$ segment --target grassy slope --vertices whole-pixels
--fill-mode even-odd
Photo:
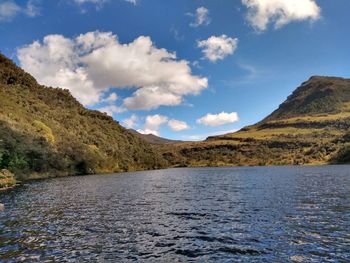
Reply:
[[[258,124],[243,128],[238,132],[209,138],[203,142],[180,142],[173,144],[150,145],[139,137],[122,127],[110,117],[99,112],[85,109],[66,90],[49,88],[38,85],[34,78],[15,66],[11,61],[0,54],[0,169],[5,168],[15,172],[17,176],[22,179],[73,174],[81,174],[101,172],[112,172],[159,168],[164,167],[170,163],[175,166],[275,165],[292,164],[319,164],[331,162],[350,162],[350,79],[315,77],[304,83],[274,112]],[[157,154],[159,150],[163,155]]]
[[[350,80],[341,78],[323,77],[313,77],[296,90],[277,110],[258,124],[243,128],[239,132],[208,138],[205,142],[175,144],[172,148],[159,146],[165,157],[175,165],[205,166],[210,165],[224,166],[229,165],[276,165],[299,164],[322,164],[332,162],[350,162]]]
[[[86,109],[74,99],[67,90],[46,87],[38,85],[34,78],[17,67],[9,60],[0,54],[0,169],[5,168],[15,172],[17,177],[28,178],[75,174],[125,171],[165,167],[166,163],[162,157],[154,151],[150,145],[122,127],[110,117],[99,112]]]

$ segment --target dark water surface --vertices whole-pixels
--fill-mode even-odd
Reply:
[[[0,213],[0,262],[127,262],[131,261],[146,262],[350,262],[350,166],[326,166],[320,167],[221,168],[177,169],[109,175],[64,178],[31,182],[15,190],[0,194],[0,202],[4,203],[7,209]]]

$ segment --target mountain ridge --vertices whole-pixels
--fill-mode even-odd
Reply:
[[[167,149],[163,146],[158,147],[165,157],[176,166],[205,166],[262,165],[322,164],[350,162],[350,79],[335,77],[312,76],[309,80],[304,82],[272,113],[258,123],[243,128],[237,132],[208,137],[205,141],[194,143],[185,143],[174,145],[173,149]]]
[[[350,162],[350,79],[343,78],[314,76],[300,85],[275,111],[258,123],[245,127],[238,132],[209,137],[203,142],[189,142],[175,141],[155,136],[144,135],[126,129],[111,117],[98,111],[85,109],[67,90],[42,86],[29,74],[18,67],[10,60],[0,53],[0,169],[7,169],[16,174],[18,179],[30,179],[59,176],[95,173],[105,173],[153,169],[182,166],[211,166],[321,164]]]
[[[183,142],[184,141],[176,140],[169,139],[154,135],[155,134],[144,134],[140,133],[137,131],[133,129],[128,129],[129,131],[137,136],[151,144],[171,144]]]
[[[0,53],[0,168],[10,170],[22,179],[81,174],[115,172],[154,169],[166,167],[166,162],[160,154],[156,152],[150,144],[131,133],[107,115],[98,111],[85,109],[67,90],[39,85],[33,77],[25,72]]]
[[[320,76],[312,76],[309,80],[302,83],[278,108],[262,121],[268,121],[296,117],[317,115],[324,114],[332,114],[341,112],[344,107],[343,102],[350,102],[350,91],[349,87],[350,79],[338,77]],[[348,105],[347,111],[350,112],[350,106]]]

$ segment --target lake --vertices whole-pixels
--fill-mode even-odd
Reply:
[[[131,261],[150,262],[350,262],[350,166],[324,166],[320,167],[261,167],[173,169],[121,174],[61,178],[29,182],[14,190],[0,194],[0,202],[5,204],[6,210],[0,213],[0,262],[127,262]]]

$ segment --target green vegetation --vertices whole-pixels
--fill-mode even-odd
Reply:
[[[115,172],[153,169],[165,167],[167,163],[149,144],[122,127],[110,117],[97,111],[87,110],[72,97],[69,91],[56,88],[50,88],[39,85],[34,78],[19,68],[11,61],[0,54],[0,169],[7,169],[14,173],[18,179],[27,179],[82,174]]]
[[[346,145],[340,149],[336,157],[335,158],[335,163],[341,163],[343,164],[350,163],[350,144]]]
[[[174,166],[215,166],[238,165],[287,165],[341,163],[350,163],[350,80],[346,79],[330,77],[313,77],[308,81],[302,84],[276,111],[259,123],[245,128],[235,133],[212,137],[203,142],[193,143],[177,143],[172,147],[161,145],[157,147],[162,153],[164,157]]]
[[[110,117],[97,111],[87,110],[72,97],[68,90],[45,87],[38,84],[34,78],[19,68],[11,61],[0,54],[0,169],[6,169],[15,174],[16,178],[27,179],[71,175],[155,169],[171,166],[211,166],[246,165],[272,165],[346,163],[350,163],[350,80],[341,78],[315,77],[304,83],[274,112],[262,121],[237,132],[209,138],[202,142],[180,142],[168,140],[154,136],[143,136],[122,127]],[[7,186],[16,182],[9,177],[1,178],[0,185]]]
[[[7,170],[3,169],[4,170],[0,170],[0,189],[5,189],[10,188],[15,186],[16,184],[17,183],[15,177],[14,179],[14,175]]]
[[[304,83],[292,93],[284,103],[280,105],[280,107],[264,120],[269,121],[303,116],[320,115],[325,114],[327,115],[340,113],[348,109],[350,98],[349,80],[347,79],[332,77],[326,77],[314,76]]]
[[[33,125],[37,130],[37,134],[38,133],[44,138],[45,138],[48,143],[53,144],[54,144],[55,140],[55,138],[50,127],[49,127],[42,122],[38,120],[34,120]]]

